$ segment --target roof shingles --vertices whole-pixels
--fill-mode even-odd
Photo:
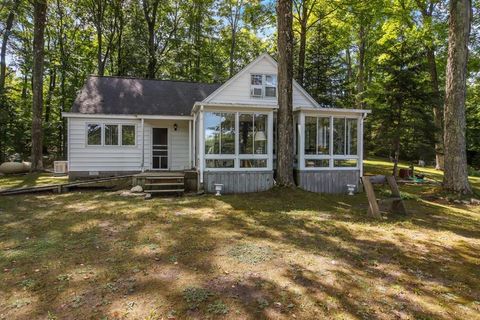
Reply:
[[[195,102],[204,100],[210,94],[221,86],[220,84],[209,84],[178,81],[158,80],[140,79],[134,78],[90,76],[75,100],[72,108],[72,112],[86,114],[113,114],[158,115],[181,116],[190,115],[193,106]]]

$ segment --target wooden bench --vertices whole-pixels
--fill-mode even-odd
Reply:
[[[393,176],[387,176],[380,175],[376,176],[366,176],[362,177],[362,182],[368,199],[369,205],[368,214],[376,218],[381,218],[381,212],[386,211],[403,214],[407,214],[406,208],[404,203],[401,197],[399,189],[395,179]],[[384,184],[387,183],[391,191],[392,196],[387,198],[381,199],[377,199],[374,188],[374,184]]]

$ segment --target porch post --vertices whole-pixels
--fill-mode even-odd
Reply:
[[[191,167],[197,168],[197,161],[196,142],[196,125],[197,113],[194,113],[193,118],[193,137],[192,141],[193,145],[192,149],[193,157],[193,166]]]
[[[145,157],[144,150],[144,118],[141,118],[141,139],[142,147],[141,166],[141,172],[144,172],[144,163]]]
[[[367,114],[362,114],[362,115],[359,119],[358,133],[357,133],[359,138],[358,149],[358,153],[359,159],[358,163],[360,170],[360,177],[363,177],[363,129],[364,119],[366,115]]]
[[[268,150],[268,166],[270,170],[273,170],[273,143],[274,145],[273,136],[273,129],[274,125],[273,116],[273,111],[270,111],[268,115],[268,133],[267,131],[268,137],[268,146],[267,144]]]
[[[192,167],[192,120],[189,120],[189,153],[189,164],[190,170]]]
[[[204,161],[204,116],[203,111],[204,113],[204,109],[203,104],[200,108],[199,119],[199,130],[198,134],[199,138],[199,142],[198,146],[199,150],[199,167],[200,179],[200,183],[203,183],[203,179]]]
[[[299,141],[298,160],[299,164],[298,166],[299,170],[305,170],[305,159],[304,161],[305,155],[304,156],[305,148],[305,139],[304,135],[305,131],[305,115],[303,111],[300,111],[299,116],[299,130],[298,135]]]

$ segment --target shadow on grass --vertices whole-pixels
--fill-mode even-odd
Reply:
[[[407,217],[390,217],[385,221],[374,221],[365,215],[366,201],[361,195],[352,197],[319,195],[296,190],[275,190],[265,193],[230,196],[143,200],[104,193],[74,193],[55,196],[51,195],[4,197],[0,203],[0,269],[0,282],[5,284],[0,293],[5,298],[0,303],[0,313],[11,319],[17,318],[42,319],[50,312],[62,319],[95,318],[146,318],[150,312],[161,318],[169,315],[182,318],[222,317],[222,312],[228,312],[228,318],[258,319],[267,318],[290,318],[294,315],[302,319],[342,316],[382,319],[389,314],[419,318],[466,318],[456,307],[460,302],[468,306],[467,315],[473,314],[470,304],[479,299],[479,246],[478,221],[466,211],[452,212],[435,204],[407,203],[413,214]],[[257,265],[236,261],[227,250],[238,242],[270,247],[275,257]],[[186,288],[203,288],[210,293],[193,304],[184,297]],[[445,241],[436,237],[445,233]]]

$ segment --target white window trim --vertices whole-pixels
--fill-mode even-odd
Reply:
[[[137,124],[121,123],[89,122],[85,122],[85,146],[90,148],[94,147],[113,148],[117,147],[126,148],[136,148],[138,144],[137,141]],[[115,145],[109,145],[105,144],[105,126],[107,125],[118,126],[118,143]],[[99,125],[101,129],[101,143],[97,145],[88,144],[88,125]],[[135,135],[134,140],[135,143],[132,145],[122,145],[122,133],[123,135],[122,128],[123,126],[133,126]]]
[[[88,147],[103,147],[104,135],[103,123],[97,122],[86,122],[85,125],[85,146]],[[100,144],[89,144],[88,141],[88,127],[91,125],[99,125],[100,127],[100,131],[101,135]]]
[[[135,124],[131,124],[123,123],[121,124],[120,125],[119,142],[119,146],[129,148],[129,147],[133,148],[137,147],[137,125]],[[123,126],[133,126],[134,128],[134,144],[132,145],[124,145],[123,142]]]
[[[277,99],[278,95],[278,77],[276,74],[272,74],[268,73],[267,74],[255,73],[250,73],[249,81],[250,83],[250,98],[255,99],[260,99],[273,100]],[[277,85],[275,85],[275,91],[276,95],[274,97],[268,96],[266,96],[266,87],[274,87],[272,86],[267,86],[266,83],[266,78],[267,76],[271,76],[276,77]],[[261,76],[262,78],[262,84],[260,85],[253,85],[251,82],[252,76]],[[263,93],[259,96],[252,95],[252,89],[255,88],[261,88],[262,92]]]
[[[362,164],[361,154],[363,150],[361,150],[362,146],[362,118],[357,116],[336,116],[330,115],[330,116],[315,114],[300,112],[299,116],[300,118],[300,143],[299,168],[303,171],[329,171],[333,170],[338,171],[361,170]],[[329,127],[329,155],[323,154],[321,155],[317,154],[313,155],[305,154],[305,116],[319,118],[330,118]],[[357,121],[357,154],[352,155],[342,154],[344,155],[333,154],[333,144],[334,140],[333,131],[334,133],[333,126],[334,119],[344,119],[346,124],[346,119],[353,119]],[[329,159],[329,167],[306,167],[305,162],[308,160],[318,160],[321,159]],[[358,164],[354,167],[334,167],[334,160],[356,160]],[[318,126],[315,131],[318,139]],[[346,135],[346,126],[344,135]],[[318,119],[317,121],[317,127],[318,125]]]
[[[206,112],[211,113],[231,113],[235,115],[235,150],[234,154],[205,154],[205,140],[203,137],[203,159],[201,159],[203,170],[204,171],[269,171],[273,170],[273,111],[217,111],[206,110],[201,112],[202,116],[202,136],[205,137],[205,116],[202,114]],[[267,116],[267,154],[239,154],[239,120],[240,114],[261,114]],[[206,164],[206,160],[234,160],[234,168],[208,168]],[[267,160],[267,167],[253,168],[240,168],[240,160],[248,160],[246,159],[259,160]]]

